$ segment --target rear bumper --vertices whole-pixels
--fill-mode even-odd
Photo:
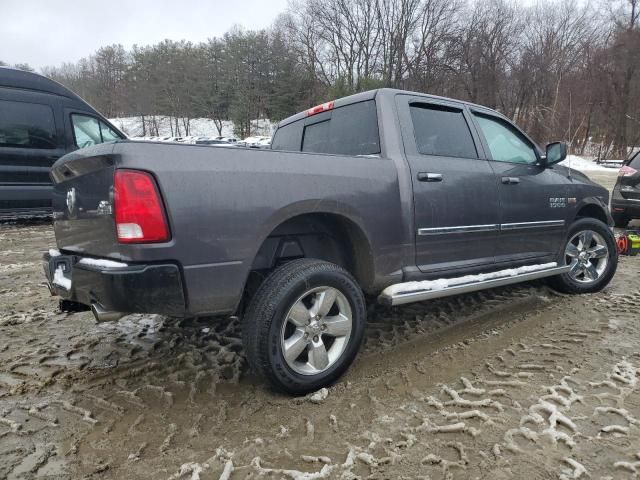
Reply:
[[[623,197],[618,190],[618,188],[615,188],[613,193],[611,203],[611,213],[615,216],[623,216],[630,219],[635,219],[640,218],[640,199],[632,199]]]
[[[46,253],[43,257],[43,267],[51,293],[67,300],[75,301],[89,306],[97,302],[106,310],[127,313],[153,313],[177,316],[182,316],[187,312],[182,277],[178,265],[169,263],[161,264],[139,264],[116,266],[80,263],[83,257],[75,255],[53,255]],[[59,270],[57,277],[55,270]]]

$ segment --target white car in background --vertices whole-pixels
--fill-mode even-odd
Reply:
[[[270,145],[271,139],[270,137],[260,136],[254,136],[246,138],[237,144],[252,148],[264,148],[269,145]]]

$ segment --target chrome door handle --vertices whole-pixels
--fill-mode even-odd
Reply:
[[[520,183],[520,179],[517,177],[502,177],[501,181],[502,181],[503,184],[518,184]]]
[[[417,179],[422,182],[441,182],[443,179],[443,175],[439,173],[433,173],[419,172],[417,176]]]

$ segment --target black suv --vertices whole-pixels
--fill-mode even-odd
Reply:
[[[640,219],[640,152],[639,152],[625,162],[619,172],[618,179],[613,190],[611,208],[614,221],[616,227],[625,228],[631,219]]]
[[[50,214],[52,189],[49,173],[51,167],[58,158],[76,149],[126,137],[94,109],[74,93],[53,80],[34,73],[0,66],[0,218],[26,217]]]

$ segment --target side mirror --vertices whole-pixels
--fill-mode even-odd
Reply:
[[[567,158],[567,147],[566,143],[562,142],[555,142],[547,145],[546,148],[546,154],[543,160],[543,165],[547,167],[560,162]]]

